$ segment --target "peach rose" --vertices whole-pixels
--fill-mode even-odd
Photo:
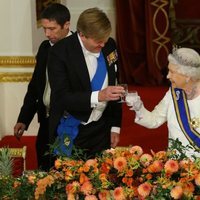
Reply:
[[[92,193],[93,187],[90,181],[85,181],[87,182],[84,182],[80,189],[81,192],[85,195],[90,195]]]
[[[140,161],[143,166],[145,167],[149,166],[153,159],[153,157],[149,154],[145,153],[147,154],[143,154],[140,158]]]
[[[159,172],[163,169],[163,165],[162,161],[158,160],[154,160],[156,161],[153,161],[153,163],[149,165],[147,169],[150,173],[154,173]]]
[[[130,148],[130,153],[131,153],[137,156],[141,156],[143,153],[143,149],[139,146],[134,146]]]
[[[177,161],[175,160],[169,160],[165,163],[164,168],[167,173],[168,173],[172,174],[178,171],[179,167],[179,165]]]
[[[173,188],[172,189],[170,193],[171,197],[174,199],[180,199],[183,194],[183,190],[181,186],[176,186]]]
[[[113,196],[115,200],[126,200],[126,199],[123,192],[123,188],[122,187],[119,187],[115,188],[115,189],[113,193]]]
[[[145,197],[149,196],[150,193],[152,188],[151,184],[147,182],[140,184],[137,190],[138,190],[138,194],[144,198],[147,198]]]
[[[125,157],[117,157],[114,161],[114,168],[118,170],[118,171],[122,171],[126,168],[127,164],[127,161]]]
[[[87,195],[85,198],[85,200],[98,200],[96,196],[94,195]]]
[[[200,186],[200,174],[198,174],[195,178],[195,184],[198,186]]]
[[[99,192],[98,196],[100,200],[106,200],[111,199],[111,196],[109,191],[107,190],[101,190],[103,191]]]

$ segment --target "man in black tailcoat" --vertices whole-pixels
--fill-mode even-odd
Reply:
[[[124,91],[123,87],[117,86],[118,60],[116,45],[114,40],[109,37],[111,32],[111,24],[104,12],[97,8],[91,8],[84,11],[80,16],[77,23],[77,32],[67,38],[65,38],[54,45],[51,49],[48,63],[49,71],[49,77],[51,89],[50,118],[50,143],[54,143],[55,139],[58,135],[58,128],[60,128],[69,140],[67,145],[71,142],[77,148],[85,150],[87,157],[92,157],[104,150],[112,147],[115,148],[119,141],[119,136],[121,124],[122,113],[122,109],[121,105],[118,101]],[[92,84],[96,76],[96,72],[98,68],[98,60],[101,56],[104,64],[99,69],[105,69],[96,81],[97,87]],[[72,133],[69,128],[73,128],[68,124],[61,124],[66,122],[66,119],[70,119],[70,124],[73,120],[81,122],[75,127],[73,127],[76,133]],[[62,131],[59,133],[60,141],[60,148],[62,145],[65,151],[63,144],[66,140],[62,138]],[[68,129],[62,129],[62,125]],[[71,134],[67,136],[68,132]]]
[[[49,162],[49,156],[44,154],[49,151],[49,128],[49,112],[50,92],[50,88],[48,83],[47,68],[47,64],[48,54],[50,47],[54,45],[58,41],[63,38],[71,34],[69,30],[70,20],[70,13],[67,7],[61,4],[56,3],[52,4],[44,10],[41,16],[41,21],[45,34],[48,39],[42,42],[39,48],[36,58],[36,65],[34,70],[33,75],[28,87],[21,110],[18,117],[16,125],[14,127],[14,135],[19,139],[28,128],[33,118],[36,113],[38,114],[39,129],[36,142],[36,149],[37,155],[38,167],[43,170],[49,170],[50,165]]]

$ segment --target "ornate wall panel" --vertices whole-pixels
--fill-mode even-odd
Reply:
[[[153,39],[152,44],[154,47],[154,57],[156,62],[156,66],[161,70],[162,68],[166,66],[166,59],[169,53],[169,45],[170,39],[168,34],[169,28],[168,9],[168,1],[166,0],[153,0],[155,1],[151,1],[151,4],[152,8],[154,11],[152,18],[153,22],[153,27],[154,35]]]
[[[171,36],[172,42],[179,46],[186,47],[194,48],[195,49],[200,53],[200,14],[199,10],[200,6],[200,2],[197,0],[188,1],[184,0],[180,1],[176,0],[170,0],[170,10],[169,14],[170,20]]]
[[[157,85],[165,84],[167,67],[168,63],[167,57],[169,53],[171,45],[170,41],[169,32],[169,20],[168,15],[169,5],[169,1],[167,0],[148,0],[148,4],[146,6],[146,19],[148,19],[148,22],[146,24],[146,28],[147,54],[147,58],[148,68],[152,77],[154,78],[155,82],[154,84]]]

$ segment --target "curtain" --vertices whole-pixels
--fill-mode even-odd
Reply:
[[[168,12],[169,6],[167,0],[158,1],[156,0],[116,0],[116,37],[119,51],[120,67],[120,81],[130,84],[149,86],[152,85],[162,85],[166,84],[167,60],[168,53],[171,46],[169,36],[169,27]]]

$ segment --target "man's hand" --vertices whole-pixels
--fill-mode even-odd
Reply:
[[[125,92],[123,87],[119,86],[109,86],[104,89],[100,91],[99,90],[99,94],[98,98],[99,102],[106,101],[112,101],[117,100],[121,97],[124,92]]]
[[[111,132],[111,148],[115,148],[119,142],[120,134],[113,132]]]
[[[25,129],[26,129],[26,125],[23,123],[17,123],[14,127],[14,133],[15,137],[19,140],[23,134]]]

